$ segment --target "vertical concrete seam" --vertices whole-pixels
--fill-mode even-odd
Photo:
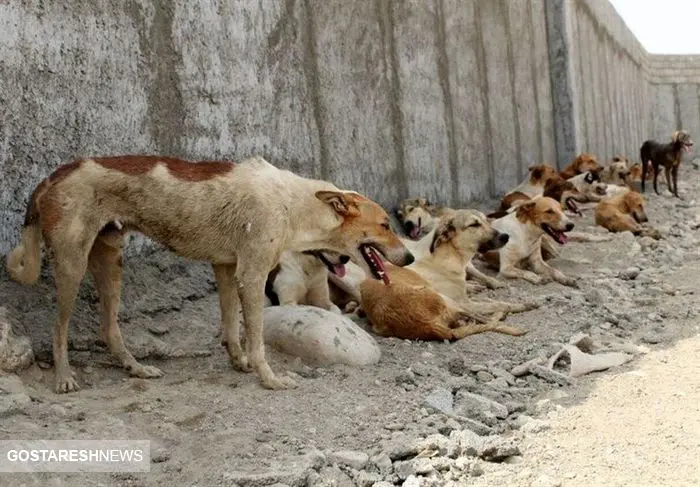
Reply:
[[[608,127],[612,122],[613,115],[611,109],[612,104],[610,86],[608,76],[607,61],[605,40],[605,36],[599,34],[598,49],[598,54],[600,61],[604,66],[603,73],[603,87],[605,99],[605,103],[603,107],[603,113],[605,118],[608,118],[605,123]],[[604,130],[604,146],[606,150],[613,150],[610,138],[611,133],[610,130]],[[610,154],[606,154],[606,157],[613,156]]]
[[[382,33],[382,45],[386,67],[385,71],[390,79],[389,88],[390,111],[392,139],[396,158],[396,181],[400,199],[409,198],[407,177],[405,169],[405,155],[404,122],[403,112],[401,108],[402,95],[401,84],[399,76],[399,65],[395,34],[395,28],[393,20],[393,0],[382,0],[377,2],[379,26]],[[388,64],[386,61],[388,56]]]
[[[451,182],[451,204],[454,205],[458,203],[459,195],[458,164],[457,145],[456,147],[454,113],[452,101],[450,81],[449,62],[446,45],[446,29],[444,11],[444,0],[438,0],[436,4],[435,27],[436,33],[437,69],[439,83],[442,91],[444,108],[443,113],[445,127],[448,140],[449,154],[450,184]]]
[[[306,16],[304,42],[304,53],[303,66],[307,87],[311,101],[313,115],[317,130],[319,142],[319,147],[321,179],[328,180],[331,176],[329,156],[329,151],[326,139],[326,132],[323,117],[323,110],[320,89],[318,62],[316,47],[316,43],[315,20],[309,0],[305,0],[305,4]]]
[[[524,176],[523,160],[521,142],[520,122],[517,96],[516,91],[515,71],[510,20],[510,16],[506,0],[501,0],[500,4],[502,10],[505,23],[507,65],[510,78],[511,102],[513,106],[514,122],[514,130],[516,150],[516,161],[518,169],[518,176],[519,178]]]
[[[579,95],[581,99],[579,104],[581,112],[581,120],[579,125],[582,129],[586,146],[589,142],[589,135],[587,121],[586,103],[584,89],[584,77],[583,58],[580,49],[578,55],[579,63],[578,61],[579,81],[579,88],[580,90]],[[577,26],[576,30],[577,40],[579,46],[583,45],[582,39],[581,37],[582,33],[579,13],[575,12],[574,16]]]
[[[676,126],[674,130],[680,130],[682,121],[681,118],[681,114],[679,94],[679,85],[676,83],[673,84],[674,106],[674,110],[675,122]]]
[[[544,156],[544,136],[542,126],[540,101],[537,83],[537,69],[535,57],[535,38],[534,19],[532,13],[532,5],[528,5],[527,12],[527,18],[526,20],[529,24],[529,28],[532,41],[529,51],[530,55],[531,75],[532,86],[535,103],[535,121],[538,138],[538,158],[537,163],[543,162]]]
[[[484,110],[485,136],[490,147],[487,157],[489,171],[488,172],[489,196],[496,196],[495,183],[495,170],[493,136],[490,118],[490,109],[488,93],[488,74],[486,64],[486,58],[483,32],[481,26],[481,11],[479,7],[479,0],[476,0],[474,4],[474,23],[477,42],[477,63],[482,74],[480,86]]]

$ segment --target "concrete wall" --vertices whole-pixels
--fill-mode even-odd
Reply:
[[[683,129],[689,132],[695,141],[700,142],[700,56],[649,55],[649,62],[651,74],[650,79],[652,94],[652,136],[659,140],[667,141],[674,130]]]
[[[279,165],[307,175],[331,180],[342,187],[360,190],[390,207],[403,197],[422,195],[454,206],[505,191],[519,181],[529,163],[555,159],[552,106],[545,25],[544,1],[416,0],[290,0],[192,1],[132,0],[120,3],[103,0],[72,0],[64,2],[0,2],[0,199],[0,251],[6,252],[17,239],[26,201],[34,185],[57,165],[79,156],[136,152],[162,153],[191,158],[240,158],[259,153]]]
[[[647,54],[608,0],[549,0],[551,42],[560,41],[559,53],[554,50],[552,55],[558,55],[557,61],[552,61],[558,81],[555,85],[555,107],[557,111],[558,147],[567,144],[558,152],[565,161],[582,151],[595,153],[601,161],[609,160],[615,155],[622,154],[632,157],[637,153],[642,141],[648,138],[651,107],[648,79]]]

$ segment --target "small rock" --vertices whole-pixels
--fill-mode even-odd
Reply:
[[[328,459],[329,463],[347,466],[359,470],[364,469],[370,459],[367,454],[363,452],[347,450],[340,450],[332,453],[328,455]]]
[[[633,280],[637,278],[640,272],[640,269],[636,267],[630,267],[618,273],[618,278],[624,280]]]
[[[454,357],[447,362],[446,367],[449,373],[455,376],[461,376],[466,373],[467,369],[464,359],[461,357]]]
[[[478,463],[474,463],[471,468],[469,472],[469,474],[473,477],[479,477],[483,475],[484,473],[483,467]]]
[[[549,423],[545,421],[531,418],[531,419],[523,424],[520,429],[523,433],[532,434],[536,434],[550,429],[551,427]]]
[[[24,393],[14,393],[10,394],[4,394],[0,395],[0,418],[5,418],[23,412],[26,407],[32,402],[30,397]]]
[[[32,349],[30,340],[25,336],[17,335],[19,328],[19,323],[15,317],[11,315],[6,307],[0,307],[0,370],[7,372],[17,372],[30,366],[34,360],[34,354]]]
[[[392,482],[385,481],[382,481],[374,483],[372,487],[394,487],[394,483]]]
[[[395,379],[396,384],[400,385],[404,385],[408,384],[416,386],[416,378],[414,373],[410,369],[405,371],[398,374]]]
[[[50,409],[51,413],[55,415],[60,417],[64,417],[68,416],[68,412],[66,408],[58,404],[52,404],[49,409]]]
[[[405,424],[396,421],[388,424],[383,427],[386,429],[392,431],[400,431],[404,429],[405,429]]]
[[[574,382],[569,377],[561,373],[555,371],[543,366],[539,365],[531,365],[529,368],[531,373],[537,377],[546,381],[549,382],[560,385],[570,385]]]
[[[257,435],[256,434],[255,440],[258,442],[262,443],[266,443],[274,440],[277,437],[272,433],[266,432],[262,432]]]
[[[561,482],[550,477],[544,474],[536,478],[530,485],[532,487],[561,487]]]
[[[360,471],[355,480],[359,487],[371,487],[377,483],[382,481],[382,476],[376,473],[373,473],[363,470]]]
[[[508,389],[509,385],[509,384],[506,379],[501,377],[498,377],[487,383],[487,387],[488,386],[494,389],[503,391],[504,390]]]
[[[485,411],[493,413],[498,419],[505,419],[508,415],[508,409],[503,405],[486,397],[465,391],[459,391],[456,396],[455,405],[454,407],[457,414],[463,415],[468,417],[477,418],[482,417],[482,413]]]
[[[410,475],[410,476],[406,478],[402,485],[404,487],[421,487],[421,481],[414,475]]]
[[[387,453],[383,452],[374,456],[370,459],[370,463],[376,467],[382,475],[386,475],[392,472],[392,463],[391,459]]]
[[[511,374],[516,377],[520,377],[525,375],[530,374],[530,367],[533,365],[539,365],[544,363],[544,359],[540,357],[533,359],[524,363],[514,367],[511,371]]]
[[[410,370],[416,375],[425,377],[430,375],[430,373],[429,368],[425,365],[420,363],[416,363],[412,365],[411,364]]]
[[[400,461],[395,463],[393,467],[394,467],[394,473],[400,478],[398,479],[404,480],[411,476],[416,475],[416,470],[414,464],[410,459],[406,461]]]
[[[478,371],[476,374],[476,378],[481,382],[489,382],[495,378],[489,373],[485,371]]]
[[[158,448],[151,453],[151,463],[163,463],[169,461],[171,457],[171,453],[167,450],[163,448]]]
[[[515,385],[515,377],[509,372],[502,368],[498,367],[492,367],[490,370],[491,374],[498,378],[502,378],[507,381],[509,385]]]
[[[453,397],[452,392],[442,387],[437,387],[424,399],[423,405],[448,415],[453,414]]]

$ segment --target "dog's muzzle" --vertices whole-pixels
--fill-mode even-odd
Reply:
[[[500,232],[495,229],[492,238],[487,242],[479,247],[479,252],[484,253],[489,251],[496,250],[501,248],[507,244],[509,240],[509,234]]]

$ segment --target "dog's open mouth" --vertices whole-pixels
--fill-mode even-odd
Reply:
[[[380,254],[375,248],[367,244],[360,245],[360,251],[368,266],[369,267],[374,278],[383,281],[385,285],[390,285],[390,279],[387,273],[384,263]]]
[[[565,204],[568,210],[569,210],[573,213],[579,216],[583,216],[576,204],[574,199],[571,197],[565,200]]]
[[[565,232],[557,230],[553,228],[549,225],[544,222],[541,226],[544,231],[550,236],[558,243],[562,246],[568,242],[568,238],[565,233]]]
[[[692,153],[692,148],[693,144],[691,143],[687,144],[683,144],[683,147],[687,154],[688,152],[688,154]]]
[[[422,220],[419,216],[417,224],[413,224],[412,222],[407,222],[411,224],[410,225],[406,225],[408,228],[408,234],[411,239],[416,240],[419,238],[422,232]]]
[[[351,259],[345,255],[339,255],[337,261],[338,262],[334,262],[335,259],[327,257],[323,251],[309,251],[307,252],[303,252],[315,257],[321,261],[327,268],[329,272],[341,278],[345,276],[346,272],[345,264]]]

